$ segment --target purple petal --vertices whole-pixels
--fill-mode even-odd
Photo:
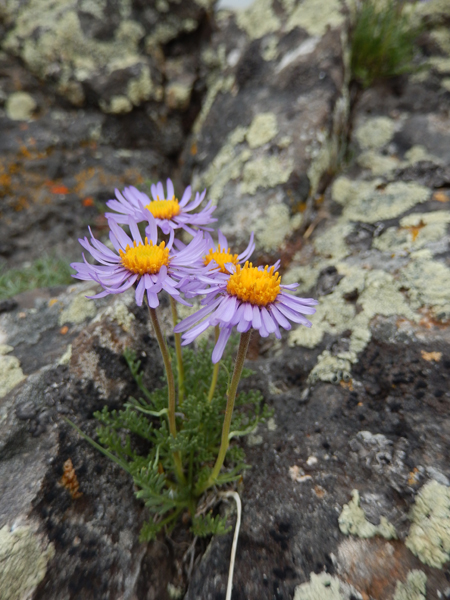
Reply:
[[[215,365],[221,359],[227,342],[231,334],[232,328],[230,327],[223,327],[220,331],[220,333],[212,354],[212,361]]]

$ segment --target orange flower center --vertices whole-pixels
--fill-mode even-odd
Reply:
[[[147,236],[144,244],[134,241],[134,246],[127,245],[126,250],[118,250],[122,260],[122,265],[128,270],[141,276],[145,274],[153,274],[158,273],[163,265],[168,266],[170,261],[169,256],[169,249],[165,249],[165,242],[162,242],[158,245],[154,245],[152,241],[148,242]]]
[[[231,295],[233,295],[243,302],[249,302],[254,305],[265,306],[275,301],[280,291],[280,284],[281,278],[277,272],[274,273],[274,267],[269,268],[267,265],[264,270],[260,270],[247,261],[244,267],[237,265],[235,273],[230,276],[227,286],[227,292]]]
[[[204,256],[204,264],[207,265],[212,261],[215,261],[220,268],[221,272],[225,273],[229,272],[225,269],[225,264],[229,263],[238,264],[238,254],[231,254],[230,249],[221,248],[219,243],[217,250],[213,251],[214,250],[210,249],[208,254]]]
[[[154,200],[145,206],[151,213],[155,218],[164,219],[171,219],[176,216],[180,213],[180,208],[178,200],[173,195],[172,199],[165,199],[161,200],[158,195],[156,200]]]

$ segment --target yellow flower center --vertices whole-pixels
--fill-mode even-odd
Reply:
[[[168,266],[170,261],[169,256],[169,249],[165,249],[165,241],[158,245],[154,245],[152,241],[149,242],[146,236],[144,245],[140,242],[138,245],[134,240],[134,246],[127,245],[125,252],[119,248],[119,253],[121,257],[123,266],[130,271],[141,276],[145,274],[153,274],[158,273],[163,265]]]
[[[156,200],[154,200],[145,206],[151,213],[155,218],[164,219],[171,219],[176,216],[180,213],[180,207],[177,199],[173,195],[172,199],[165,199],[161,200],[158,195]]]
[[[274,267],[269,268],[267,265],[264,270],[260,270],[247,261],[244,267],[237,265],[235,273],[230,276],[227,286],[227,291],[230,295],[234,295],[240,300],[244,302],[249,302],[254,305],[265,306],[275,301],[280,291],[280,284],[281,278],[277,272],[274,273]]]
[[[226,273],[225,264],[230,263],[237,265],[238,261],[238,254],[231,254],[230,249],[221,248],[220,243],[216,251],[210,249],[208,254],[204,256],[204,264],[207,265],[212,261],[215,261],[220,268],[220,272]]]

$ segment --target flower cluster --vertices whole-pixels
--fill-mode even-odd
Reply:
[[[308,326],[312,325],[305,316],[315,313],[316,300],[299,298],[293,292],[298,284],[284,285],[278,272],[279,263],[263,267],[254,266],[250,261],[255,248],[253,233],[246,249],[240,254],[232,252],[225,236],[219,230],[217,245],[208,231],[214,209],[209,203],[196,213],[205,198],[206,191],[191,200],[191,188],[187,187],[180,201],[175,197],[173,183],[168,178],[165,192],[161,182],[151,186],[152,199],[132,186],[106,203],[113,212],[108,214],[110,247],[96,239],[93,234],[78,241],[96,264],[83,257],[83,262],[72,264],[78,279],[94,281],[103,288],[93,299],[123,292],[133,287],[137,305],[141,306],[146,295],[151,320],[164,362],[167,382],[167,400],[160,401],[157,394],[145,393],[148,401],[134,401],[117,415],[105,409],[98,417],[105,425],[99,431],[101,446],[82,433],[93,445],[115,460],[132,475],[140,497],[149,498],[147,505],[155,517],[140,534],[148,540],[164,527],[173,524],[182,510],[189,510],[196,535],[225,531],[225,524],[209,517],[200,524],[196,506],[207,489],[236,480],[245,465],[242,460],[232,459],[232,470],[221,475],[232,434],[246,435],[265,416],[258,411],[250,422],[250,429],[230,429],[243,422],[233,412],[252,329],[256,329],[264,338],[272,333],[281,339],[281,329],[289,330],[292,322]],[[195,379],[191,369],[184,370],[182,346],[190,343],[210,326],[214,326],[216,341],[211,361],[199,361],[201,373]],[[145,421],[139,429],[149,444],[150,453],[146,459],[132,452],[129,446],[122,450],[117,446],[116,429],[129,421],[135,433],[136,419]],[[164,290],[169,296],[173,315],[177,376],[175,379],[171,356],[158,320],[159,293]],[[241,334],[232,377],[225,377],[219,364],[233,328]],[[201,296],[201,308],[177,324],[176,301],[189,305],[188,299]],[[143,390],[138,362],[129,355],[129,365],[139,387]],[[193,237],[188,244],[175,236],[180,229]],[[159,430],[145,420],[149,416],[162,422]],[[205,391],[204,380],[207,370],[212,374],[209,390]],[[247,412],[244,423],[249,424]]]
[[[93,236],[79,240],[81,245],[99,264],[90,264],[83,255],[84,262],[70,265],[77,271],[76,278],[96,281],[104,290],[92,297],[97,298],[123,292],[134,286],[136,302],[141,307],[145,293],[150,309],[159,306],[158,294],[164,289],[174,300],[190,305],[185,299],[203,294],[202,308],[176,325],[174,332],[183,334],[183,344],[188,344],[212,325],[220,328],[212,359],[214,363],[220,360],[233,328],[242,333],[256,328],[263,338],[274,332],[277,339],[281,337],[280,327],[289,331],[292,322],[308,326],[312,325],[305,316],[315,313],[316,300],[299,298],[291,293],[299,284],[283,285],[277,270],[279,264],[257,268],[249,260],[255,248],[253,233],[245,251],[240,254],[232,253],[225,236],[219,231],[217,246],[206,228],[215,220],[211,216],[214,210],[210,202],[199,212],[191,213],[204,201],[206,190],[191,202],[191,187],[186,188],[180,202],[175,196],[173,182],[168,178],[165,192],[161,182],[151,186],[152,200],[144,193],[130,186],[121,193],[116,189],[116,199],[106,203],[115,213],[106,213],[110,230],[109,237],[115,252]],[[180,228],[192,235],[192,241],[186,245],[174,236]],[[144,222],[146,237],[142,238],[138,224]],[[120,226],[128,225],[130,235]],[[166,239],[160,240],[158,229]]]

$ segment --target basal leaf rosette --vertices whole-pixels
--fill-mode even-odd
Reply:
[[[100,298],[110,294],[120,294],[135,285],[136,304],[141,307],[146,292],[150,309],[159,306],[158,295],[163,289],[174,299],[184,304],[189,305],[180,295],[182,285],[196,269],[192,266],[197,264],[205,252],[205,241],[202,232],[197,232],[191,242],[180,250],[176,250],[173,246],[174,236],[172,231],[167,245],[164,241],[158,243],[156,222],[151,216],[148,229],[146,229],[147,235],[143,240],[135,221],[129,220],[131,238],[115,221],[109,220],[111,242],[115,252],[94,237],[90,229],[91,238],[78,239],[81,245],[99,264],[89,264],[83,254],[84,263],[72,263],[71,267],[78,272],[72,276],[84,280],[93,280],[105,289],[91,298]]]
[[[276,266],[255,267],[247,261],[244,266],[239,264],[227,263],[223,272],[219,271],[215,275],[215,284],[205,291],[206,297],[202,302],[204,306],[198,311],[180,322],[173,330],[178,333],[183,332],[183,345],[190,343],[210,326],[219,326],[220,333],[212,355],[212,361],[216,364],[221,358],[234,326],[240,334],[255,328],[263,338],[272,333],[280,340],[281,336],[280,327],[286,330],[291,330],[291,321],[308,327],[312,325],[304,315],[314,314],[317,300],[310,298],[300,298],[288,292],[296,289],[298,284],[282,285],[279,273],[275,270]]]
[[[165,193],[163,183],[152,184],[151,189],[152,198],[132,186],[125,188],[122,193],[116,189],[116,200],[109,200],[106,204],[115,213],[106,213],[106,217],[117,223],[128,224],[130,217],[133,221],[140,222],[155,219],[156,223],[164,234],[169,234],[171,230],[181,228],[194,236],[197,230],[209,229],[206,227],[216,220],[211,216],[216,207],[211,205],[211,200],[197,213],[192,212],[199,207],[205,198],[206,190],[201,193],[196,193],[194,200],[190,201],[192,194],[190,185],[186,188],[180,201],[175,195],[173,183],[167,178]]]

